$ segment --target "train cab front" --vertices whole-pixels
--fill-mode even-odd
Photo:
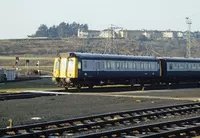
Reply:
[[[59,57],[54,59],[54,63],[53,74],[52,81],[57,84],[59,82],[60,78],[59,79],[60,75],[60,62],[61,58]]]
[[[75,81],[78,77],[78,71],[77,62],[77,58],[75,57],[69,57],[68,60],[67,69],[65,81],[66,85],[65,89],[67,87],[74,87],[76,85],[75,82]]]

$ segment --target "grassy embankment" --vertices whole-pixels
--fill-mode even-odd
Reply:
[[[36,65],[36,64],[39,60],[40,63],[39,66],[39,70],[46,74],[50,75],[52,74],[53,64],[53,59],[55,58],[51,57],[19,57],[20,59],[18,64],[19,70],[22,73],[32,70],[36,70],[38,69]],[[15,67],[15,57],[9,56],[0,56],[0,67],[3,68],[10,69],[14,69]],[[28,68],[25,66],[26,60],[29,60],[29,64]]]
[[[0,92],[19,92],[25,90],[43,90],[58,89],[57,86],[52,83],[51,78],[46,79],[36,80],[35,80],[19,82],[15,82],[3,84],[0,84]],[[53,57],[47,57],[49,58],[43,57],[18,57],[20,58],[19,63],[19,75],[25,74],[27,71],[36,70],[38,69],[36,65],[37,61],[41,61],[40,62],[39,70],[44,74],[52,75],[53,63]],[[14,63],[15,65],[15,57],[11,56],[0,56],[0,68],[13,69],[15,68]],[[26,60],[29,60],[29,65],[28,70],[25,66]]]
[[[21,92],[25,90],[59,90],[64,88],[59,88],[54,84],[53,83],[51,80],[51,78],[43,78],[45,79],[35,80],[28,81],[9,83],[4,83],[0,84],[0,92]]]

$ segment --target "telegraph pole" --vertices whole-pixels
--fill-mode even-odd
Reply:
[[[188,17],[186,17],[186,22],[188,26],[187,35],[187,43],[186,56],[187,58],[191,57],[191,26],[192,22],[190,18]]]
[[[115,53],[119,54],[119,50],[117,46],[115,44],[114,46],[115,34],[115,30],[119,29],[123,29],[124,28],[120,27],[114,25],[112,23],[110,28],[108,28],[108,35],[107,41],[104,48],[104,53],[109,53],[109,54],[113,53],[111,54]],[[112,36],[109,37],[110,34]]]

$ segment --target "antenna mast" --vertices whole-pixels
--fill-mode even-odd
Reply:
[[[186,53],[187,51],[186,56],[187,58],[191,57],[191,26],[192,22],[190,18],[188,17],[186,17],[186,23],[188,24],[187,37],[187,48]]]
[[[115,31],[118,29],[124,30],[122,29],[124,28],[116,26],[112,24],[111,25],[108,29],[107,43],[105,44],[104,53],[108,53],[111,54],[112,52],[112,54],[116,53],[119,54],[119,48],[112,43],[114,43],[114,39],[116,39],[115,36]]]

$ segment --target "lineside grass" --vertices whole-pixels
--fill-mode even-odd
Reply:
[[[19,82],[2,83],[0,85],[0,92],[20,92],[26,90],[59,90],[63,88],[58,88],[51,80],[51,78],[42,78],[44,79],[34,80]]]
[[[50,60],[53,60],[55,58],[53,57],[19,57],[20,60],[48,60],[46,59]],[[10,56],[0,56],[0,60],[15,60],[16,57]]]

